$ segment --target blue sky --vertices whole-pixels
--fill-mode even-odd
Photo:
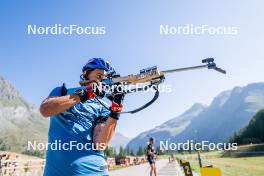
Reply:
[[[83,64],[91,57],[100,57],[107,58],[121,75],[125,75],[133,73],[138,73],[140,69],[150,66],[156,65],[162,70],[200,64],[201,59],[208,57],[215,57],[217,63],[228,71],[228,75],[222,75],[212,71],[202,70],[172,74],[166,77],[166,84],[172,85],[172,93],[162,93],[155,104],[143,111],[133,115],[123,115],[116,130],[127,136],[132,137],[143,131],[150,129],[182,113],[194,103],[198,102],[209,104],[216,95],[224,90],[254,82],[262,82],[264,73],[263,32],[264,26],[263,19],[264,15],[263,8],[264,3],[258,0],[248,1],[199,1],[154,0],[114,1],[86,1],[82,0],[72,1],[35,1],[1,1],[0,10],[1,27],[0,32],[0,75],[10,81],[21,93],[28,102],[37,105],[47,96],[52,88],[66,82],[69,87],[78,87],[79,75]],[[75,24],[82,26],[106,26],[106,34],[100,36],[82,35],[60,36],[48,35],[27,35],[27,25],[35,25],[43,26],[52,26],[56,24],[68,25]],[[175,26],[189,24],[200,25],[205,24],[213,26],[234,26],[238,28],[238,35],[160,35],[159,28],[161,24]],[[126,109],[130,109],[144,103],[151,98],[152,94],[136,94],[127,96],[125,102]]]

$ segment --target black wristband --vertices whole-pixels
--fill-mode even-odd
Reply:
[[[78,89],[80,90],[76,90],[75,93],[75,94],[79,96],[81,102],[83,103],[88,100],[88,96],[86,91],[82,89]]]
[[[116,120],[119,120],[120,114],[121,113],[111,111],[110,116],[112,118]]]

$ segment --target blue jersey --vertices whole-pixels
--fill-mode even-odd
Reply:
[[[106,121],[110,113],[108,109],[103,106],[95,99],[91,99],[83,103],[80,102],[61,113],[50,117],[50,124],[48,138],[48,148],[46,158],[46,164],[44,174],[46,176],[78,176],[76,175],[99,176],[108,175],[108,171],[106,159],[105,155],[102,151],[94,150],[92,146],[93,129],[96,124],[100,122]],[[61,87],[57,87],[51,92],[49,96],[61,96]]]

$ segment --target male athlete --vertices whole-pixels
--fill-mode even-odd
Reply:
[[[156,153],[154,149],[153,145],[155,142],[154,138],[150,137],[149,139],[149,143],[147,147],[147,159],[149,163],[151,168],[150,172],[150,176],[152,176],[153,172],[154,174],[154,176],[158,175],[156,173],[155,159],[155,155]]]
[[[109,63],[100,58],[92,58],[83,66],[81,79],[89,82],[86,90],[77,91],[73,94],[67,96],[65,86],[57,87],[51,91],[50,95],[43,101],[40,107],[41,114],[45,117],[50,117],[50,125],[48,137],[49,144],[46,158],[46,162],[44,176],[108,176],[108,167],[102,147],[93,147],[93,144],[104,144],[103,146],[107,145],[113,136],[122,107],[122,103],[124,96],[123,94],[118,94],[112,98],[112,103],[111,110],[109,110],[98,101],[97,97],[102,96],[102,92],[91,88],[92,83],[101,81],[105,78],[105,73],[111,73],[115,70],[109,65]],[[52,144],[59,143],[62,145],[56,149],[52,148]]]

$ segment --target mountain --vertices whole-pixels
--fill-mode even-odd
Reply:
[[[216,96],[210,105],[207,107],[200,105],[201,109],[199,110],[190,117],[185,115],[193,111],[193,107],[188,110],[184,113],[178,117],[172,119],[157,127],[148,131],[142,133],[130,141],[128,145],[136,151],[139,145],[146,145],[147,140],[148,136],[152,136],[156,138],[157,144],[161,140],[165,141],[166,140],[177,143],[181,142],[185,142],[189,139],[200,141],[205,140],[213,142],[223,142],[227,140],[235,132],[242,128],[248,124],[251,118],[256,112],[264,107],[264,83],[253,83],[243,87],[236,87],[231,90],[225,91]],[[188,123],[183,123],[185,119]]]
[[[172,119],[166,122],[159,126],[155,127],[155,128],[140,134],[135,138],[130,141],[127,145],[135,151],[139,148],[140,145],[143,146],[147,145],[148,140],[150,137],[154,137],[156,141],[166,140],[170,140],[185,130],[190,125],[191,121],[195,118],[202,112],[206,109],[206,105],[195,103],[192,107],[179,116]]]
[[[230,142],[241,144],[260,143],[264,143],[264,109],[261,110],[255,115],[253,117],[250,121],[248,125],[240,130],[239,132],[234,134],[231,139]]]
[[[125,136],[120,133],[115,133],[109,145],[109,146],[113,147],[117,150],[119,150],[120,146],[122,146],[124,148],[126,146],[130,139],[129,138]]]
[[[17,152],[26,152],[28,141],[47,142],[47,134],[49,121],[41,116],[37,109],[31,105],[26,102],[21,96],[14,86],[12,85],[2,77],[0,77],[0,138],[0,150],[7,150]]]

